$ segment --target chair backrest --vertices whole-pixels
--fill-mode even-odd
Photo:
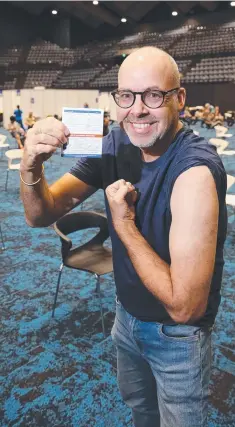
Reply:
[[[5,135],[0,134],[0,146],[4,144],[7,138],[7,136]]]
[[[5,152],[5,154],[8,159],[8,166],[9,170],[11,167],[11,163],[12,165],[13,160],[20,159],[22,158],[23,154],[23,150],[17,149],[11,149],[13,150],[9,150]]]
[[[78,212],[74,212],[66,215],[61,218],[54,224],[54,228],[56,232],[59,236],[61,240],[62,244],[62,256],[65,257],[72,246],[72,240],[65,236],[76,231],[92,228],[96,228],[99,227],[100,231],[88,242],[81,246],[82,247],[89,245],[103,245],[104,241],[108,239],[109,235],[108,222],[106,216],[100,213],[92,211],[82,211]]]
[[[227,190],[229,190],[235,183],[235,177],[231,175],[228,175],[227,173]]]
[[[225,135],[228,129],[224,126],[217,125],[216,127],[215,125],[216,137],[219,137]]]

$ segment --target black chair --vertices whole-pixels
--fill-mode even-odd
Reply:
[[[0,236],[2,244],[2,250],[5,250],[5,247],[3,237],[1,226],[1,222],[0,225]]]
[[[62,271],[64,266],[74,269],[85,271],[94,274],[96,278],[96,292],[99,296],[102,327],[104,338],[105,336],[105,332],[104,319],[100,287],[100,276],[113,272],[112,253],[111,249],[103,247],[103,244],[109,236],[108,223],[105,215],[91,211],[80,211],[74,213],[68,214],[61,218],[55,223],[54,228],[61,240],[62,245],[61,249],[62,255],[62,263],[60,267],[56,291],[52,313],[52,318],[54,316]],[[99,227],[100,231],[91,240],[79,247],[72,248],[72,241],[67,236],[67,235],[76,231]]]

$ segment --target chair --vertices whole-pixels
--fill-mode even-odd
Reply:
[[[231,188],[235,183],[235,176],[234,176],[227,174],[227,191],[231,189]]]
[[[231,134],[227,134],[227,130],[229,130],[224,126],[218,125],[214,127],[214,128],[216,132],[216,138],[221,138],[226,137],[224,138],[230,137],[233,135]]]
[[[113,272],[112,253],[111,249],[105,248],[103,244],[109,236],[108,224],[105,215],[91,211],[80,211],[74,213],[68,214],[61,218],[55,223],[54,228],[60,238],[61,242],[62,263],[60,267],[52,314],[52,318],[54,316],[59,289],[62,272],[64,266],[71,268],[88,272],[93,274],[96,278],[96,288],[95,292],[99,295],[100,308],[103,336],[106,336],[105,332],[104,319],[101,296],[100,285],[100,276]],[[97,234],[88,242],[78,247],[72,248],[72,241],[66,236],[69,234],[76,231],[97,227],[101,228]]]
[[[220,138],[212,138],[208,141],[217,148],[217,152],[218,154],[222,154],[226,148],[227,148],[229,143],[226,141]]]
[[[8,166],[6,178],[5,187],[5,191],[7,191],[8,178],[9,170],[19,170],[20,168],[20,162],[18,163],[13,163],[14,160],[17,160],[22,158],[23,154],[23,150],[17,149],[13,149],[5,152],[5,154],[8,159]]]
[[[10,145],[5,143],[5,142],[7,138],[7,136],[2,134],[0,134],[0,149],[8,148],[9,146]]]

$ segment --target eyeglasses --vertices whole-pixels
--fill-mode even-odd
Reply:
[[[116,90],[110,93],[113,97],[115,102],[119,107],[124,108],[130,108],[134,104],[136,99],[136,94],[141,95],[141,99],[144,104],[148,107],[154,109],[161,107],[164,102],[166,95],[175,91],[179,90],[179,87],[166,91],[162,91],[153,89],[149,89],[143,92],[134,92],[130,90]]]

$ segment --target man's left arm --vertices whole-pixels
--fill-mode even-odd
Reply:
[[[126,215],[127,211],[121,211],[126,199],[125,192],[133,193],[134,187],[129,185],[129,190],[121,188],[110,197],[108,189],[106,192],[110,205],[114,226],[127,251],[133,265],[143,284],[165,307],[172,319],[178,323],[191,323],[202,317],[205,312],[214,268],[217,241],[219,206],[216,186],[210,170],[205,166],[200,166],[189,169],[178,177],[173,188],[171,199],[172,222],[170,230],[169,243],[171,262],[170,266],[158,256],[138,230],[133,220],[133,205],[131,215]]]

